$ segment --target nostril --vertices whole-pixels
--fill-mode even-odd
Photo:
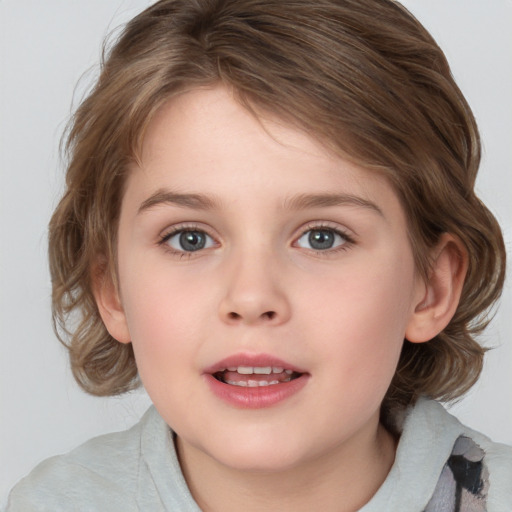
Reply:
[[[276,316],[277,315],[275,311],[268,311],[261,314],[260,318],[264,318],[269,320],[273,320]],[[232,320],[238,320],[244,317],[240,314],[235,312],[229,312],[228,317]]]

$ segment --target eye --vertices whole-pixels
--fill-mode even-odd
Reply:
[[[350,242],[349,238],[336,230],[329,228],[317,228],[315,229],[311,229],[305,232],[297,241],[297,245],[302,248],[310,249],[318,251],[323,251],[340,247],[349,242]]]
[[[161,243],[165,243],[178,252],[193,252],[212,247],[215,245],[214,240],[203,231],[186,229],[188,230],[178,230],[164,237]]]

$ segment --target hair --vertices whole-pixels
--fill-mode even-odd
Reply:
[[[458,308],[447,328],[427,343],[413,344],[405,340],[398,367],[383,404],[388,408],[412,404],[421,394],[444,401],[459,398],[476,382],[481,371],[485,349],[474,339],[489,322],[489,312],[501,293],[505,271],[505,248],[498,222],[476,196],[473,188],[480,160],[480,138],[471,110],[453,78],[446,57],[428,32],[402,5],[390,0],[161,0],[134,18],[125,28],[114,45],[104,52],[99,80],[72,117],[66,144],[68,159],[66,190],[50,222],[49,245],[54,327],[60,340],[68,346],[73,374],[82,388],[93,395],[121,394],[139,385],[132,344],[121,344],[111,337],[102,321],[92,292],[95,273],[106,274],[117,286],[115,265],[118,222],[125,181],[130,164],[138,159],[148,123],[163,104],[184,91],[221,83],[233,90],[238,100],[257,116],[267,111],[303,130],[360,165],[386,176],[400,199],[408,221],[409,236],[417,268],[425,279],[429,270],[429,251],[444,233],[453,233],[462,243],[468,255],[468,269]]]

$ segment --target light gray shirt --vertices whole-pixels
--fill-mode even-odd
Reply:
[[[51,458],[43,462],[17,484],[10,494],[6,512],[45,511],[49,512],[92,511],[126,512],[151,511],[201,512],[186,484],[175,451],[172,431],[152,406],[137,424],[127,431],[100,436],[89,441],[67,454]],[[401,436],[394,464],[385,482],[361,512],[383,512],[387,511],[430,512],[474,511],[499,512],[512,511],[512,448],[492,442],[486,437],[465,427],[439,404],[422,398],[400,421]],[[452,455],[456,464],[478,469],[478,463],[484,470],[478,470],[481,486],[464,485],[470,490],[465,493],[482,508],[455,508],[456,468],[447,463]],[[469,461],[461,457],[468,453]]]

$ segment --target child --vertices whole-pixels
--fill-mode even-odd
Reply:
[[[143,383],[154,405],[132,430],[94,439],[70,453],[44,462],[12,490],[7,510],[131,510],[228,511],[235,510],[424,511],[506,511],[512,507],[512,451],[463,426],[434,401],[457,399],[478,380],[484,352],[473,337],[485,327],[485,314],[499,297],[505,273],[505,250],[499,226],[473,192],[481,149],[472,113],[452,78],[444,56],[430,36],[404,8],[389,0],[163,0],[132,20],[107,58],[95,89],[77,110],[69,136],[68,186],[50,224],[50,254],[55,322],[68,343],[73,373],[84,390],[97,395],[120,394]]]

